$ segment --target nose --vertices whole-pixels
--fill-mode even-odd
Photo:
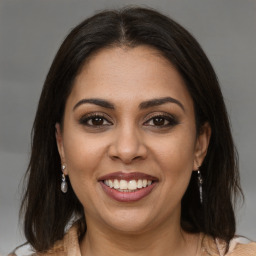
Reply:
[[[148,151],[146,146],[143,140],[143,136],[134,128],[125,127],[115,131],[115,135],[113,140],[109,148],[108,153],[110,158],[114,160],[119,160],[123,162],[125,164],[129,164],[133,162],[135,160],[141,159],[145,159],[147,156]]]

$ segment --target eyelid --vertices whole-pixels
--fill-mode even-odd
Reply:
[[[177,119],[175,115],[165,112],[151,112],[153,113],[149,113],[145,118],[145,121],[147,121],[155,117],[167,117],[175,119]]]
[[[145,119],[147,119],[142,123],[145,125],[149,122],[154,118],[160,117],[164,118],[171,123],[169,123],[169,124],[161,126],[163,127],[172,126],[173,126],[179,123],[178,118],[174,115],[169,113],[163,112],[155,112],[153,113],[149,113],[151,114],[147,115]],[[162,128],[161,127],[160,125],[158,128]],[[152,126],[154,125],[150,125],[148,126]]]
[[[111,124],[109,125],[113,124],[113,120],[112,122],[111,117],[107,114],[103,112],[93,112],[85,114],[80,118],[79,117],[79,122],[80,124],[90,126],[94,126],[92,125],[85,124],[85,122],[95,117],[100,117],[104,119],[109,123]],[[107,125],[103,125],[101,126],[105,126]]]
[[[178,124],[179,124],[178,118],[174,115],[169,113],[163,112],[153,112],[148,114],[147,114],[142,123],[142,125],[154,127],[159,128],[174,126]],[[93,128],[101,128],[112,125],[114,124],[113,119],[107,114],[103,112],[91,112],[83,115],[80,117],[78,122],[82,125]],[[148,123],[157,117],[164,118],[168,123],[169,124],[159,125],[153,125]],[[99,125],[88,124],[88,122],[94,118],[99,117],[103,119],[108,123]]]

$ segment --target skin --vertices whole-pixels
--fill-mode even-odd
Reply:
[[[181,77],[174,67],[154,49],[146,46],[139,46],[134,48],[116,47],[101,50],[91,57],[86,63],[75,80],[71,93],[67,100],[65,109],[63,127],[56,123],[56,139],[62,163],[66,163],[65,175],[68,175],[75,193],[84,207],[88,230],[80,245],[82,255],[134,255],[168,255],[168,251],[175,255],[196,255],[198,235],[189,235],[180,228],[181,200],[186,190],[193,170],[197,170],[203,161],[206,154],[211,132],[209,125],[205,124],[202,128],[200,134],[196,136],[195,116],[192,99]],[[140,172],[154,176],[159,180],[151,193],[139,201],[133,202],[119,202],[106,195],[98,181],[101,176],[117,171],[124,172]],[[170,102],[143,109],[139,107],[142,102],[162,97],[171,97],[180,102],[183,107],[176,103]],[[110,109],[90,103],[81,104],[74,109],[79,100],[92,98],[102,99],[111,103],[115,109]],[[103,118],[98,120],[85,118],[95,112]]]

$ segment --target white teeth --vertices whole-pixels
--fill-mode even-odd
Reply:
[[[119,189],[120,188],[119,183],[120,182],[116,179],[115,179],[113,184],[115,189]]]
[[[137,185],[138,188],[142,188],[143,187],[142,180],[138,180]]]
[[[119,180],[116,179],[112,180],[104,180],[104,185],[105,183],[108,187],[113,188],[119,191],[124,192],[130,192],[139,189],[144,188],[151,185],[152,184],[152,180],[143,179],[135,180],[128,180],[130,181],[123,180]]]
[[[131,190],[136,190],[137,188],[137,182],[134,180],[130,180],[128,183],[128,189]]]
[[[109,187],[112,188],[113,188],[114,185],[113,184],[112,180],[108,180],[109,182]]]
[[[119,184],[120,188],[121,189],[127,189],[128,187],[128,182],[125,180],[120,180],[120,186]],[[129,187],[129,189],[130,189],[130,188]]]

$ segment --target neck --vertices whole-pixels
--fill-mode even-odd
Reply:
[[[197,247],[198,235],[191,235],[181,230],[180,225],[176,225],[173,223],[166,223],[140,233],[128,233],[109,229],[110,228],[103,229],[102,226],[94,225],[93,228],[89,225],[85,236],[80,245],[82,256],[108,256],[112,255],[127,256],[151,256],[156,255],[161,256],[172,255],[179,256],[196,255]]]

